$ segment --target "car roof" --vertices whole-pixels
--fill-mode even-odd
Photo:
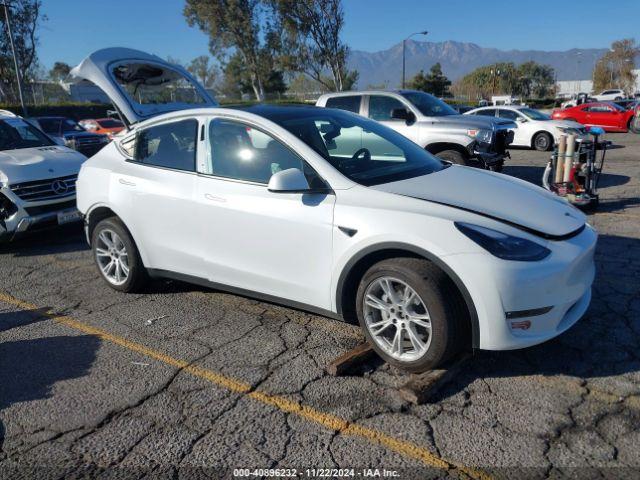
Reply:
[[[320,98],[325,97],[325,98],[332,97],[362,95],[389,94],[419,93],[425,93],[431,95],[430,93],[417,90],[407,89],[374,89],[372,90],[357,90],[337,92],[332,92],[323,94]]]

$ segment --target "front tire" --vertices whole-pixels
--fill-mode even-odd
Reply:
[[[141,290],[148,281],[148,274],[142,262],[137,248],[131,235],[122,222],[114,216],[98,222],[92,233],[91,244],[93,256],[100,274],[109,286],[118,291],[130,293]]]
[[[536,134],[533,138],[532,143],[533,148],[538,151],[548,151],[552,148],[553,144],[553,140],[552,136],[548,133],[544,132],[541,132]]]
[[[455,150],[443,150],[443,151],[436,153],[435,156],[443,160],[459,165],[468,165],[469,163],[465,155],[459,151]]]
[[[460,297],[450,279],[432,263],[423,259],[409,258],[393,258],[374,264],[364,275],[357,290],[356,305],[358,319],[368,341],[377,353],[387,362],[408,372],[423,372],[443,364],[457,352],[464,336],[462,324],[463,312]]]

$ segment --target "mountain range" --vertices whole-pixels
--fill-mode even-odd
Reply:
[[[439,42],[423,42],[408,40],[406,44],[406,75],[407,81],[421,69],[427,71],[434,64],[439,62],[445,75],[453,82],[478,67],[499,62],[511,62],[519,64],[532,60],[538,63],[550,65],[555,69],[558,80],[590,79],[596,62],[609,49],[574,49],[563,51],[521,50],[502,50],[495,48],[485,48],[476,44],[451,41]],[[402,41],[388,49],[375,52],[351,50],[348,60],[348,68],[357,70],[359,74],[358,87],[362,88],[385,85],[388,89],[400,86],[402,73]]]

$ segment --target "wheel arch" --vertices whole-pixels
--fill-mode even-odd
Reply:
[[[355,313],[355,302],[348,299],[355,297],[349,294],[355,291],[360,280],[368,268],[378,262],[389,258],[404,257],[422,258],[431,262],[444,272],[456,287],[466,307],[468,314],[469,331],[471,335],[471,348],[479,348],[480,336],[478,314],[472,298],[468,290],[458,275],[442,260],[430,252],[414,245],[397,242],[385,242],[367,247],[355,254],[344,266],[337,281],[335,296],[336,306],[336,311],[342,318],[351,323],[357,320]]]
[[[429,144],[424,147],[429,153],[436,154],[446,150],[455,150],[459,152],[465,156],[466,159],[470,157],[469,151],[461,145],[456,143],[444,142],[437,142],[435,143]]]
[[[133,240],[142,260],[143,265],[147,266],[147,260],[145,252],[140,248],[140,244],[137,240],[135,236],[122,217],[114,210],[111,207],[104,204],[97,204],[90,208],[85,215],[85,223],[87,240],[90,245],[91,243],[91,239],[95,228],[98,223],[103,220],[110,217],[114,217],[119,220],[130,235]]]

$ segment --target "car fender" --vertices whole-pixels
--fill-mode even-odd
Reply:
[[[372,239],[367,246],[360,245],[351,252],[344,255],[336,271],[340,272],[334,280],[332,289],[333,295],[334,310],[339,314],[343,314],[342,295],[348,275],[360,260],[371,254],[388,250],[399,250],[411,253],[426,259],[438,266],[454,283],[460,292],[469,313],[471,328],[472,346],[477,349],[480,344],[480,328],[476,304],[464,281],[456,271],[447,263],[447,255],[437,254],[427,248],[403,241],[393,240],[391,235],[386,238],[380,238]]]

